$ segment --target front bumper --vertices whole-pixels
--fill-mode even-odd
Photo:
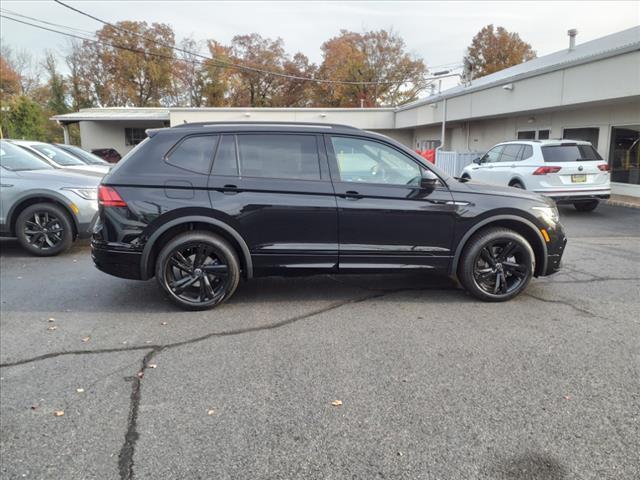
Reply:
[[[558,223],[552,228],[547,228],[546,230],[549,236],[549,241],[547,244],[547,263],[545,271],[541,273],[544,276],[551,275],[558,272],[560,270],[562,263],[562,257],[566,248],[567,240],[562,225]]]

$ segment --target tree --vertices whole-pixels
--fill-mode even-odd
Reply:
[[[496,29],[491,24],[484,27],[475,35],[464,59],[465,70],[474,78],[485,76],[532,59],[536,57],[536,53],[529,44],[523,41],[517,33],[508,32],[503,26]]]
[[[82,108],[92,107],[95,103],[91,88],[91,83],[89,79],[89,63],[90,59],[81,42],[77,40],[72,40],[69,45],[69,52],[65,58],[69,73],[67,81],[71,104],[71,110],[76,111]]]
[[[0,54],[0,102],[4,103],[14,96],[20,93],[21,89],[20,77],[17,73],[6,60],[4,56]]]
[[[318,78],[367,83],[349,85],[341,84],[319,83],[316,88],[316,102],[320,105],[335,107],[370,107],[399,104],[414,100],[421,91],[425,89],[427,83],[425,79],[426,67],[423,60],[411,57],[405,50],[405,44],[401,37],[393,31],[380,30],[361,33],[342,30],[339,36],[330,39],[322,45],[323,61],[318,71]]]
[[[47,86],[48,92],[46,102],[46,107],[54,114],[63,114],[68,112],[69,110],[66,99],[66,93],[67,87],[63,75],[57,72],[56,65],[56,59],[53,53],[49,51],[46,53],[45,64],[45,70],[49,77]]]
[[[7,110],[2,116],[2,128],[7,137],[19,139],[42,140],[46,140],[45,126],[46,118],[39,104],[23,95],[14,97],[8,105]]]

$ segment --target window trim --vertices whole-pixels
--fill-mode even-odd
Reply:
[[[441,176],[435,171],[420,161],[394,145],[379,139],[361,135],[338,133],[328,133],[324,135],[324,142],[330,167],[331,182],[335,183],[365,185],[380,187],[397,188],[418,188],[407,185],[403,185],[382,183],[358,182],[349,182],[343,181],[340,177],[340,172],[331,137],[341,137],[355,139],[359,139],[381,144],[396,151],[401,155],[407,158],[417,165],[421,172],[425,170],[429,171],[433,174],[438,177],[439,183],[436,188],[444,188],[448,189],[447,184]],[[334,178],[335,174],[339,177]]]
[[[200,175],[210,175],[213,165],[213,161],[217,152],[218,147],[220,143],[221,134],[217,133],[197,133],[193,134],[189,134],[182,137],[163,155],[163,161],[169,166],[192,173]],[[183,167],[169,161],[170,157],[177,148],[185,141],[194,137],[218,137],[217,142],[212,155],[209,161],[209,167],[206,172],[197,171]]]
[[[236,153],[238,168],[238,177],[233,177],[241,179],[274,180],[280,181],[325,182],[330,181],[330,178],[324,178],[322,166],[322,154],[320,146],[321,144],[321,134],[313,132],[291,132],[269,131],[265,132],[255,131],[247,132],[234,132],[236,147]],[[250,135],[283,135],[302,136],[313,137],[316,143],[316,149],[318,164],[318,168],[319,178],[315,179],[309,179],[285,177],[277,177],[257,176],[243,175],[242,170],[242,162],[241,158],[239,136],[249,136]]]

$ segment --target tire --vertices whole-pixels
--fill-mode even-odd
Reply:
[[[599,204],[599,200],[591,200],[593,201],[581,202],[576,202],[573,204],[575,209],[580,212],[589,212],[593,211],[597,208]]]
[[[468,292],[478,299],[489,302],[500,302],[509,300],[520,294],[528,285],[535,270],[535,255],[529,242],[520,234],[512,230],[504,228],[487,228],[475,234],[468,242],[463,251],[458,270],[458,277],[461,283]],[[505,259],[501,256],[508,247],[510,250]]]
[[[471,180],[471,177],[467,174],[466,173],[461,176],[461,179],[467,180],[467,181]]]
[[[68,250],[73,245],[74,235],[72,221],[67,212],[60,207],[52,203],[39,203],[27,207],[18,216],[15,227],[17,239],[23,248],[30,253],[37,256],[54,256]]]
[[[232,296],[238,285],[240,277],[240,264],[236,252],[224,239],[217,235],[206,231],[194,231],[181,234],[170,240],[161,250],[156,263],[155,274],[159,286],[175,304],[186,310],[205,310],[219,305]]]
[[[509,184],[510,187],[520,189],[525,190],[525,188],[523,184],[519,181],[514,181]]]

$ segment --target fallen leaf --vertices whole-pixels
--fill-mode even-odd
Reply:
[[[165,321],[163,322],[161,322],[162,327],[163,326],[167,325],[167,322]]]
[[[30,408],[32,409],[30,410],[35,410],[40,406],[36,405],[32,405]]]
[[[137,377],[139,378],[143,378],[144,374],[145,373],[141,371],[137,373]]]
[[[89,336],[85,336],[87,337],[82,337],[81,341],[85,343],[89,341],[92,338]]]
[[[57,326],[50,326],[46,329],[49,330],[57,330]]]
[[[148,368],[152,368],[153,369],[157,368],[157,364],[150,364],[149,363]]]
[[[78,393],[83,393],[86,391],[82,388],[77,388],[76,391]]]
[[[215,414],[215,410],[211,409],[207,410],[207,415],[210,416],[214,415]]]
[[[340,400],[335,400],[331,402],[331,405],[336,407],[338,406],[342,406],[343,404],[344,403]]]
[[[570,400],[571,398],[571,396],[569,395],[565,395],[564,398],[566,400]]]
[[[403,456],[403,453],[400,451],[398,451],[397,454],[399,456]]]
[[[54,416],[56,417],[60,417],[65,415],[64,411],[60,410],[56,411],[54,411]]]
[[[51,317],[49,319],[48,317],[48,322],[55,322],[55,318]]]

